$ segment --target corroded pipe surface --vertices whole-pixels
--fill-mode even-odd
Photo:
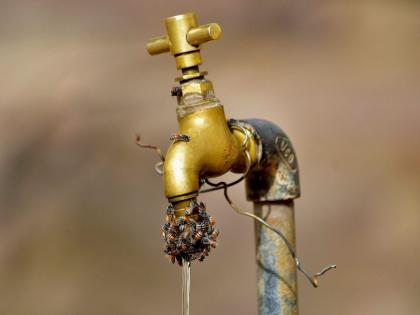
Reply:
[[[259,315],[298,315],[297,290],[297,272],[295,263],[286,245],[282,239],[272,231],[256,222],[255,226],[256,244],[257,278],[258,305]],[[268,202],[254,202],[254,208],[255,214],[266,219],[269,224],[281,230],[294,248],[295,246],[294,203],[291,199],[290,201]]]
[[[260,157],[258,163],[250,172],[247,177],[246,189],[248,200],[253,201],[255,214],[267,221],[267,223],[281,231],[292,247],[295,248],[294,199],[300,196],[298,164],[295,151],[287,135],[277,126],[269,121],[258,119],[251,119],[236,122],[252,130],[260,146]],[[295,262],[284,240],[278,235],[261,224],[256,223],[255,228],[256,238],[257,284],[259,315],[298,315],[297,278],[297,270]]]

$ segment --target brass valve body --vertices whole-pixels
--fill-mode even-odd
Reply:
[[[222,175],[231,169],[239,155],[240,143],[233,137],[227,125],[223,107],[219,104],[215,104],[209,108],[196,111],[179,118],[179,133],[190,136],[190,141],[186,142],[179,141],[172,144],[169,149],[166,156],[164,166],[164,178],[165,194],[170,202],[175,202],[196,197],[198,194],[200,178],[202,176],[213,177]]]

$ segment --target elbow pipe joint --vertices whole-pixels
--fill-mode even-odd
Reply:
[[[246,178],[246,189],[247,199],[254,202],[275,201],[292,200],[298,198],[300,194],[299,171],[296,153],[288,136],[276,125],[269,121],[261,119],[249,119],[240,121],[232,121],[231,123],[239,124],[250,130],[254,136],[259,146],[259,154],[258,163],[251,169]]]

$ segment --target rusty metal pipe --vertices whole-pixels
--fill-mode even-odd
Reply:
[[[230,122],[239,124],[251,130],[259,145],[259,161],[251,170],[246,179],[246,185],[247,199],[254,202],[254,214],[266,220],[268,224],[280,230],[295,251],[294,199],[300,196],[298,165],[295,152],[287,135],[278,127],[269,121],[258,119]],[[298,315],[297,278],[297,270],[294,258],[290,254],[289,250],[283,239],[266,227],[257,222],[255,226],[256,248],[258,305],[259,315]]]
[[[257,290],[258,310],[260,315],[298,315],[297,269],[295,262],[283,240],[277,234],[257,222],[255,224],[256,250],[257,274]],[[279,201],[277,202],[254,202],[254,213],[259,216],[265,218],[268,223],[276,228],[280,229],[295,249],[294,201]]]

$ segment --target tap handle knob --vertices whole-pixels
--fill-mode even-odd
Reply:
[[[221,27],[216,23],[212,23],[200,26],[197,23],[196,17],[194,13],[187,13],[167,18],[165,20],[167,34],[162,36],[152,38],[146,43],[146,48],[150,55],[154,55],[166,52],[170,52],[176,59],[176,65],[178,69],[191,68],[199,65],[202,63],[200,51],[201,45],[209,41],[218,39],[221,35]]]
[[[204,43],[212,40],[216,40],[221,36],[222,30],[221,32],[221,27],[216,23],[210,23],[205,25],[204,25],[193,28],[190,29],[187,34],[187,40],[191,45],[195,46],[199,46]]]
[[[155,37],[149,40],[146,45],[146,48],[150,55],[154,55],[170,51],[170,45],[168,37],[166,35],[162,36]]]

